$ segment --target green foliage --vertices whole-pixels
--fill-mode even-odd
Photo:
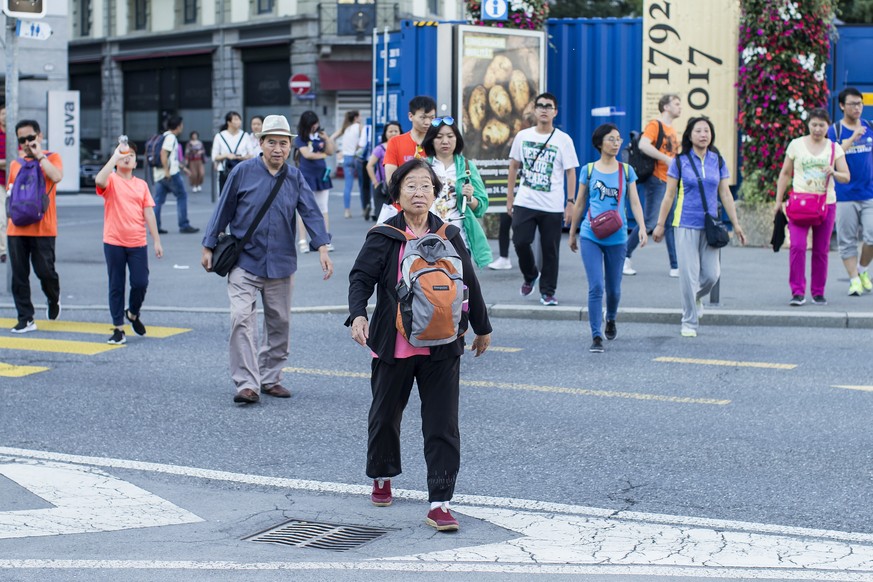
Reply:
[[[825,68],[829,58],[830,38],[833,16],[832,0],[744,0],[739,35],[740,68],[738,78],[738,124],[742,133],[742,150],[744,185],[742,190],[743,198],[751,203],[766,202],[775,197],[775,188],[788,142],[806,133],[806,121],[809,109],[826,106],[828,95]]]
[[[856,24],[859,23],[873,23],[873,0],[840,0],[837,4],[837,11],[839,18],[848,23]]]

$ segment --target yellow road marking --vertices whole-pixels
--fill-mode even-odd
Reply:
[[[81,355],[94,355],[122,347],[121,345],[113,345],[102,343],[61,340],[44,339],[0,337],[0,349],[76,354]]]
[[[32,374],[49,370],[47,367],[33,366],[22,366],[5,363],[0,362],[0,377],[12,377],[16,378],[26,376]]]
[[[519,352],[523,350],[523,348],[505,347],[501,347],[489,346],[488,351],[507,353],[514,353]],[[473,350],[472,345],[468,347],[468,350]]]
[[[463,380],[459,383],[464,386],[556,393],[601,397],[634,399],[688,404],[725,405],[730,404],[731,400],[721,399],[693,398],[629,392],[609,391],[581,389],[553,386],[543,386],[530,384]],[[291,373],[338,377],[357,378],[370,378],[370,374],[366,373],[287,367],[282,370]]]
[[[846,385],[833,385],[832,388],[837,388],[862,391],[866,391],[873,392],[873,386],[868,386]]]
[[[104,335],[110,335],[112,326],[108,323],[95,323],[87,322],[38,320],[37,325],[39,331],[46,331]],[[189,328],[164,327],[156,326],[147,326],[147,337],[158,338],[164,338],[191,331]],[[17,319],[5,318],[0,318],[0,327],[10,328],[17,324]],[[128,324],[125,328],[125,333],[129,335],[134,333]]]
[[[794,369],[798,365],[791,364],[787,364],[747,361],[749,362],[727,360],[705,359],[682,358],[674,357],[658,357],[653,360],[659,362],[705,365],[760,368],[788,370]]]

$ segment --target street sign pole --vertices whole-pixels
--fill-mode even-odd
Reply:
[[[19,56],[18,41],[16,34],[16,19],[5,16],[6,26],[5,44],[6,72],[5,96],[6,104],[6,165],[8,173],[12,161],[17,157],[18,148],[17,137],[14,127],[18,121],[19,86],[18,63]],[[6,268],[6,292],[11,294],[12,271],[10,263],[7,259]],[[7,184],[3,184],[4,190]],[[5,199],[1,202],[5,204]]]

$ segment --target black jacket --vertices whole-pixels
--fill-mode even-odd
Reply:
[[[405,241],[388,237],[382,234],[370,231],[349,275],[349,316],[344,325],[349,326],[359,316],[367,317],[367,303],[376,288],[376,306],[370,323],[368,345],[373,352],[386,363],[393,363],[397,331],[396,326],[397,301],[395,293],[399,263],[400,247]],[[480,335],[490,334],[492,330],[483,296],[473,265],[458,228],[451,225],[446,230],[447,237],[457,251],[463,263],[463,279],[468,288],[469,304],[469,323],[475,334]],[[431,357],[437,360],[463,355],[465,342],[463,336],[453,343],[431,347]],[[401,213],[385,222],[390,225],[405,231],[406,227],[405,216]],[[430,212],[427,219],[429,232],[436,232],[444,222]]]

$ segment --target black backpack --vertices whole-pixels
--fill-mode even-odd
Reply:
[[[656,159],[649,156],[639,150],[639,141],[642,136],[641,132],[632,131],[629,145],[627,147],[628,154],[627,159],[628,163],[634,168],[639,182],[645,181],[653,175],[657,163]],[[659,126],[657,141],[654,145],[656,149],[660,150],[664,139],[663,124],[658,120],[657,122]]]
[[[162,166],[161,158],[160,154],[165,136],[164,134],[155,134],[146,142],[145,151],[145,155],[148,166],[154,167],[158,167]]]

